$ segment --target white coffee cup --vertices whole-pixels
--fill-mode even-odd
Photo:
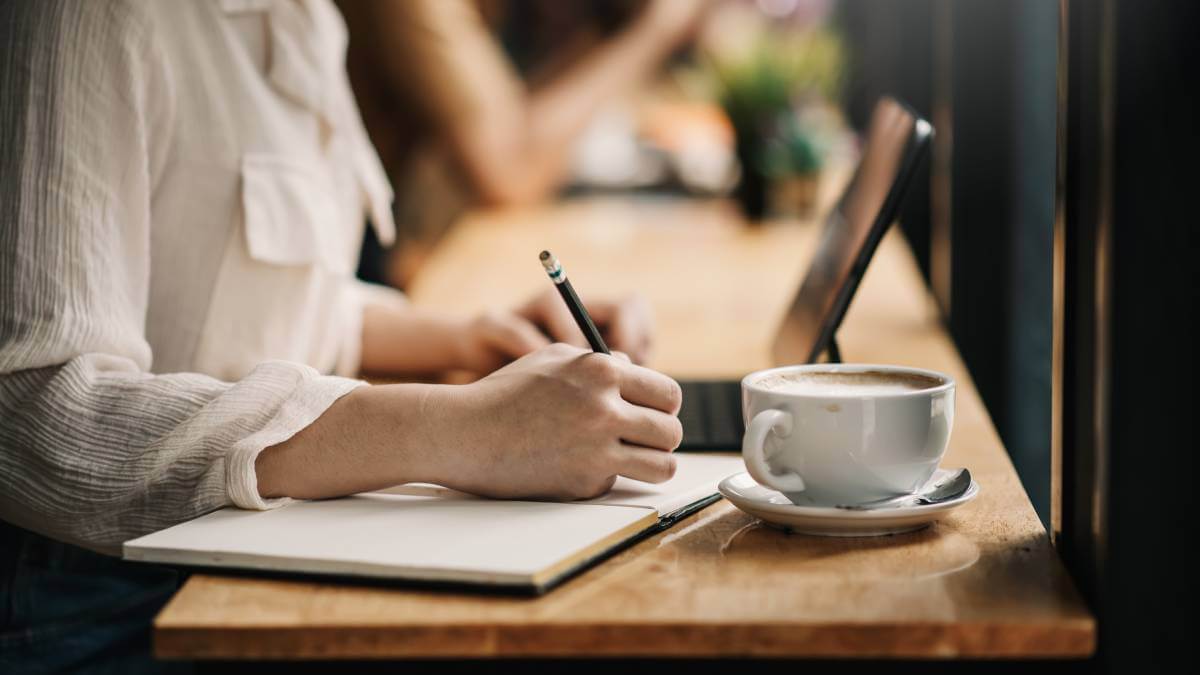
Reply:
[[[742,380],[742,403],[746,429],[742,453],[749,473],[760,484],[784,493],[793,503],[826,505],[859,503],[917,491],[930,479],[945,453],[953,424],[954,410],[954,379],[946,374],[916,368],[865,364],[814,364],[771,369],[750,374]]]

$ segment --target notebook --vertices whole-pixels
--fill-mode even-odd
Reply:
[[[124,543],[123,556],[129,560],[194,567],[239,569],[263,572],[358,577],[435,584],[469,585],[540,594],[599,561],[719,499],[718,481],[745,469],[739,456],[678,454],[676,476],[658,486],[619,477],[612,490],[596,499],[566,503],[488,500],[434,485],[413,484],[331,500],[294,502],[269,512],[228,508]]]

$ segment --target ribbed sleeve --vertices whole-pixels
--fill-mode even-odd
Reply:
[[[0,517],[14,524],[61,540],[110,553],[118,552],[121,542],[231,504],[260,510],[279,504],[280,500],[264,500],[258,496],[254,462],[261,450],[286,439],[309,424],[335,400],[362,383],[354,380],[321,376],[308,367],[286,362],[268,362],[232,385],[197,374],[148,375],[126,359],[87,354],[60,366],[9,373],[0,379]]]
[[[254,464],[260,450],[296,434],[360,381],[320,375],[304,364],[265,362],[240,381],[228,383],[197,374],[150,374],[152,354],[145,335],[155,175],[171,160],[166,130],[174,123],[169,71],[140,6],[133,2],[0,2],[0,298],[0,519],[61,540],[114,554],[127,539],[183,521],[228,504],[257,509],[272,506],[258,496]]]

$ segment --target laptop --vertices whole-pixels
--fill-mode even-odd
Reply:
[[[934,131],[932,125],[896,99],[884,98],[876,105],[869,124],[863,156],[848,187],[824,223],[821,239],[804,279],[775,336],[771,354],[775,365],[814,363],[825,354],[830,362],[841,362],[835,335],[877,245],[897,215],[911,177],[928,149]],[[741,406],[740,380],[698,381],[682,380],[683,404],[679,416],[685,433],[679,450],[733,450],[740,449],[744,428]]]

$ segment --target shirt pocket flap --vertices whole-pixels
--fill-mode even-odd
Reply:
[[[246,244],[250,257],[261,262],[279,265],[303,265],[316,262],[331,254],[329,243],[324,241],[321,224],[335,222],[336,210],[331,197],[311,169],[299,161],[277,155],[247,154],[242,161],[242,201]]]

